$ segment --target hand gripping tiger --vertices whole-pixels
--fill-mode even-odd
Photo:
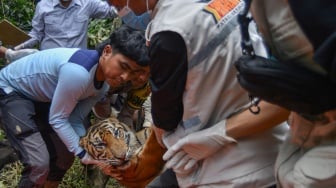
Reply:
[[[190,134],[184,137],[178,141],[172,146],[168,150],[163,157],[164,160],[167,161],[166,166],[168,168],[173,168],[174,171],[188,171],[193,168],[197,161],[202,160],[212,155],[227,144],[236,142],[234,139],[226,135],[226,119],[213,126],[209,128],[196,132]]]

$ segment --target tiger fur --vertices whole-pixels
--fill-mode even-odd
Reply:
[[[145,128],[137,132],[135,132],[125,124],[119,121],[114,116],[100,121],[98,121],[89,128],[86,135],[80,139],[80,145],[96,160],[104,161],[109,167],[105,168],[104,173],[110,176],[112,176],[115,167],[125,164],[128,162],[131,164],[131,168],[123,172],[123,180],[119,180],[119,183],[124,186],[130,188],[140,188],[144,187],[156,176],[160,173],[164,165],[164,161],[162,159],[165,150],[157,143],[154,132],[149,128]]]

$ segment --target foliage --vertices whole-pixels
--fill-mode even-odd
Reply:
[[[27,32],[31,30],[31,22],[35,9],[34,0],[0,0],[0,20],[6,19],[21,29]],[[103,20],[95,19],[90,21],[88,32],[88,47],[93,48],[99,43],[108,38],[111,32],[112,31],[117,28],[121,25],[121,20],[118,18],[114,19],[109,19]],[[64,178],[62,184],[58,187],[63,188],[89,188],[85,181],[87,177],[84,168],[76,158],[74,165],[68,171]],[[6,165],[0,172],[0,188],[11,187],[15,187],[19,181],[22,168],[21,162],[16,162]],[[120,187],[116,181],[112,179],[110,179],[106,187],[109,188],[118,188]],[[2,130],[0,128],[0,140],[6,139]],[[0,58],[0,67],[4,64],[4,60]]]
[[[24,31],[28,32],[32,29],[31,22],[34,14],[35,8],[35,4],[33,3],[37,0],[0,0],[1,3],[0,20],[6,19]],[[121,25],[121,19],[117,18],[113,19],[91,19],[88,29],[88,48],[93,49],[99,43],[103,41],[109,37],[110,33]],[[4,60],[0,58],[0,66],[4,64]]]
[[[67,172],[62,182],[59,186],[59,188],[90,188],[90,186],[86,183],[87,177],[86,172],[85,174],[85,169],[81,163],[76,159],[73,165]],[[18,161],[10,164],[7,164],[0,172],[0,188],[7,188],[16,187],[20,179],[21,175],[20,175],[23,168],[22,164]],[[106,186],[106,188],[117,188],[121,187],[117,182],[117,181],[111,178],[108,182]]]
[[[90,188],[90,187],[86,181],[87,179],[86,169],[80,162],[77,158],[72,166],[67,172],[62,182],[59,186],[59,188]],[[13,163],[5,165],[5,166],[0,172],[0,188],[7,188],[16,187],[19,181],[21,176],[21,172],[23,168],[22,164],[18,161]],[[106,186],[106,188],[119,188],[121,187],[116,180],[110,178]],[[5,137],[4,133],[0,128],[0,140],[3,140]]]
[[[27,31],[31,30],[31,22],[35,9],[35,7],[34,0],[0,0],[1,2],[1,9],[0,20],[5,19],[9,20],[12,23],[18,27],[25,31]]]
[[[96,45],[105,40],[109,37],[112,31],[113,31],[121,25],[121,20],[120,18],[117,18],[113,19],[95,19],[91,20],[89,25],[88,32],[88,47],[90,48],[94,48]]]

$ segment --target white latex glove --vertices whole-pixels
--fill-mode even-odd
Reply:
[[[231,143],[236,142],[236,140],[226,135],[226,119],[212,127],[196,132],[190,134],[181,139],[171,146],[163,156],[163,159],[166,160],[168,165],[173,169],[182,166],[183,161],[179,160],[181,154],[180,151],[182,151],[186,153],[188,157],[185,157],[184,161],[189,160],[190,162],[184,162],[186,164],[184,168],[186,169],[191,168],[193,163],[195,163],[200,160],[204,159],[212,155],[220,149],[227,143]],[[192,158],[195,161],[190,161]]]
[[[173,156],[168,160],[166,164],[165,163],[166,168],[172,168],[175,173],[180,174],[188,174],[194,169],[197,167],[197,160],[194,159],[189,156],[185,151],[181,150],[180,150]]]
[[[14,47],[14,50],[20,50],[25,48],[25,44],[23,43],[20,44]]]
[[[6,53],[5,54],[5,59],[6,57],[7,61],[12,62],[25,56],[38,52],[40,50],[34,49],[27,49],[15,50],[7,49]]]
[[[103,166],[103,162],[93,159],[87,152],[85,154],[80,160],[81,163],[86,165],[91,164],[101,166]]]

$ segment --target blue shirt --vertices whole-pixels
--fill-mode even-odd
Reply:
[[[102,98],[110,87],[104,82],[101,89],[94,87],[94,80],[99,58],[98,52],[94,50],[84,50],[65,48],[55,48],[38,52],[24,57],[8,65],[0,71],[0,87],[6,91],[13,90],[22,94],[33,101],[50,102],[51,104],[49,116],[49,122],[53,128],[71,152],[78,154],[83,150],[79,145],[80,136],[84,135],[86,131],[82,123],[84,118],[90,111],[93,105]]]
[[[90,18],[113,18],[118,16],[115,7],[109,5],[106,1],[98,0],[72,0],[71,4],[67,8],[63,7],[58,0],[42,0],[37,4],[34,16],[32,20],[32,29],[29,33],[30,39],[23,43],[24,48],[31,48],[40,42],[40,48],[41,50],[59,47],[78,48],[87,49],[87,34]]]

